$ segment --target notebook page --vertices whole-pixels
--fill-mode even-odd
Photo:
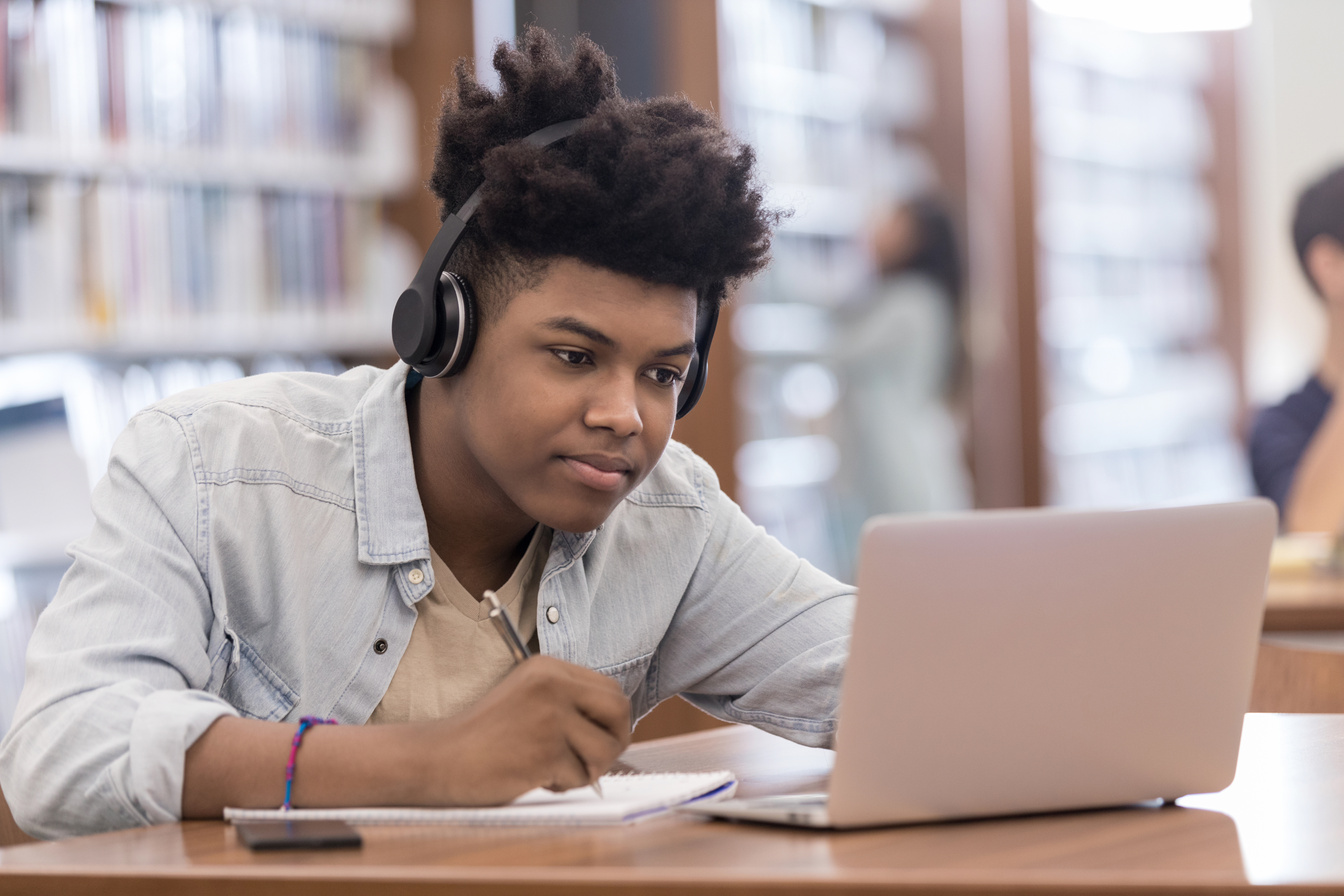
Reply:
[[[505,806],[476,808],[414,808],[404,807],[277,810],[225,808],[225,819],[232,821],[326,820],[339,819],[353,824],[414,825],[446,824],[476,826],[541,825],[603,825],[631,823],[666,812],[675,807],[704,799],[723,799],[732,795],[737,784],[730,771],[689,773],[614,774],[600,778],[605,798],[599,798],[589,786],[555,794],[542,788],[529,791]]]

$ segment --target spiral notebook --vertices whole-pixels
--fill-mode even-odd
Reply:
[[[524,794],[505,806],[474,808],[421,808],[397,807],[308,809],[224,809],[225,818],[231,822],[292,820],[340,820],[359,825],[431,825],[438,824],[476,826],[559,825],[568,826],[629,824],[666,813],[679,806],[732,797],[737,781],[729,770],[691,773],[632,773],[607,775],[600,778],[604,796],[599,798],[591,788],[585,787],[558,793],[538,788]]]

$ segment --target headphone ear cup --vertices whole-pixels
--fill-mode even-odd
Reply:
[[[437,312],[438,296],[425,297],[414,285],[402,293],[394,308],[392,326],[393,342],[399,357],[414,368],[434,349],[435,333],[440,316]]]
[[[698,301],[705,312],[697,324],[696,349],[688,368],[679,397],[676,418],[681,419],[694,407],[703,393],[708,374],[708,358],[719,315],[719,306],[717,297],[712,294],[708,295],[702,293]]]
[[[474,294],[464,277],[452,272],[445,272],[442,278],[445,287],[452,287],[448,292],[455,293],[458,300],[458,328],[461,334],[459,341],[457,333],[449,331],[444,341],[445,349],[456,344],[456,351],[449,359],[441,376],[450,377],[458,374],[464,369],[471,355],[477,333],[477,307]],[[444,295],[445,302],[449,301],[453,296]]]
[[[676,418],[681,419],[696,405],[703,390],[707,375],[707,359],[702,359],[698,349],[688,368],[679,397]]]
[[[472,349],[476,332],[476,308],[471,292],[462,276],[445,271],[440,276],[432,305],[433,314],[426,316],[424,341],[429,345],[428,351],[418,359],[413,360],[402,355],[412,367],[424,376],[434,378],[456,375],[463,369]]]

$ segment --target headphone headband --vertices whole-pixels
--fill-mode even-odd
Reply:
[[[393,341],[399,356],[427,376],[449,375],[466,362],[466,356],[459,348],[440,364],[431,359],[440,354],[445,341],[438,334],[439,311],[438,286],[448,260],[480,203],[483,186],[482,182],[457,210],[446,216],[410,285],[399,298],[393,314]],[[539,147],[544,147],[570,136],[585,119],[570,119],[545,127],[522,138],[522,142]],[[458,338],[454,343],[460,346],[464,340]]]
[[[524,137],[520,142],[539,148],[544,148],[573,134],[585,120],[580,118],[559,122],[540,129]],[[470,220],[480,203],[484,182],[472,192],[455,214],[465,224]]]
[[[449,259],[481,201],[484,182],[473,191],[458,209],[445,217],[409,287],[400,295],[393,312],[392,337],[398,356],[425,377],[453,376],[465,366],[473,347],[475,335],[475,307],[469,286],[461,276],[445,270]],[[678,400],[677,418],[684,416],[697,402],[706,382],[709,350],[718,318],[718,302],[704,302],[705,291],[697,296],[696,350]],[[579,118],[553,123],[522,138],[521,143],[544,148],[573,134],[586,119]]]

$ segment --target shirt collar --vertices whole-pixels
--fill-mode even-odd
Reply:
[[[356,408],[353,421],[355,497],[359,561],[373,565],[389,565],[430,558],[427,526],[416,483],[406,407],[406,389],[409,366],[399,361],[377,379]]]

